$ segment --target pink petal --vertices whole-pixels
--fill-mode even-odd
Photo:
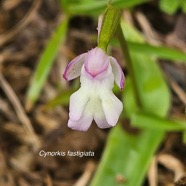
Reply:
[[[107,87],[108,89],[112,89],[114,85],[114,76],[113,74],[111,65],[109,64],[106,70],[94,77],[87,72],[84,67],[82,68],[80,80],[81,80],[81,86],[85,86],[84,85],[88,86],[92,88],[92,82],[94,85],[97,81],[98,85],[96,86],[100,86],[100,89],[104,88],[102,87]],[[101,87],[100,85],[101,83]]]
[[[96,47],[98,48],[95,48],[91,50],[87,53],[87,55],[85,59],[85,68],[86,72],[90,74],[93,78],[94,77],[98,75],[107,70],[109,64],[109,60],[110,60],[108,55],[100,48]]]
[[[63,75],[64,79],[68,80],[67,81],[77,78],[79,75],[80,77],[81,71],[81,69],[84,63],[85,58],[87,54],[88,53],[84,53],[78,56],[70,62],[67,66]]]
[[[110,64],[109,64],[106,70],[105,70],[96,76],[95,79],[99,81],[101,84],[102,82],[102,86],[107,87],[108,83],[110,84],[113,89],[114,83],[114,76],[112,72],[112,68]]]
[[[70,100],[70,104],[69,111],[70,109],[69,115],[71,120],[76,121],[78,121],[81,117],[87,103],[89,99],[89,98],[86,91],[82,88],[80,88],[80,89],[71,95]]]
[[[124,74],[119,64],[115,58],[111,57],[110,58],[110,63],[112,67],[112,70],[114,75],[115,81],[119,88],[122,89],[123,89],[125,80]]]
[[[101,97],[103,110],[107,121],[109,125],[114,126],[118,121],[118,120],[123,108],[123,105],[121,101],[111,92],[105,92],[105,94],[102,94]]]

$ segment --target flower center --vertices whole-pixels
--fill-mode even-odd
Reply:
[[[93,49],[87,53],[87,55],[85,59],[85,71],[91,75],[93,77],[94,77],[106,71],[108,67],[109,63],[109,58],[105,52],[101,49],[100,48],[97,48]]]

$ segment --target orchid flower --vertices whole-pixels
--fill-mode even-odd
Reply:
[[[99,128],[107,128],[115,126],[122,111],[123,105],[121,101],[113,94],[112,89],[114,85],[114,80],[121,90],[124,86],[124,75],[121,68],[115,58],[109,56],[100,48],[96,47],[88,52],[82,54],[78,56],[69,63],[63,75],[63,76],[67,81],[71,80],[80,76],[81,87],[78,91],[71,95],[70,100],[70,108],[68,126],[73,129],[76,130],[86,131],[90,126],[94,118]]]
[[[97,123],[98,127],[103,128],[107,128],[115,126],[123,109],[123,105],[121,101],[113,94],[112,89],[115,81],[119,88],[123,90],[125,77],[122,70],[116,59],[111,56],[107,55],[105,51],[99,47],[97,47],[89,51],[78,56],[69,63],[64,72],[63,77],[68,81],[76,78],[80,76],[81,88],[70,96],[70,102],[68,126],[69,127],[75,130],[86,131],[90,126],[93,120]],[[98,38],[99,40],[102,23],[103,17],[101,16],[98,23]]]

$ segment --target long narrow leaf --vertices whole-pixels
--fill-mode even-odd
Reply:
[[[68,24],[68,19],[66,18],[61,22],[52,36],[47,45],[41,56],[32,79],[31,84],[29,88],[28,93],[26,99],[26,108],[29,110],[38,98],[39,95],[43,87],[51,68],[59,48],[60,44],[63,43],[66,37],[67,26]]]
[[[163,59],[171,60],[175,60],[184,63],[186,63],[186,53],[182,52],[178,50],[166,47],[158,46],[154,46],[146,43],[142,43],[132,42],[129,41],[128,44],[128,46],[131,52],[141,53],[147,55],[149,55]]]
[[[71,4],[69,4],[69,6],[68,11],[72,14],[97,14],[104,10],[108,2],[107,0],[104,0],[100,1],[85,1],[81,3]],[[132,7],[136,5],[138,5],[145,2],[147,2],[150,0],[113,0],[112,3],[113,6],[120,8],[128,8]]]
[[[132,115],[131,120],[132,125],[141,128],[145,128],[155,130],[175,131],[186,130],[186,121],[173,121],[166,119],[161,118],[156,116],[150,115],[140,113],[136,113]]]

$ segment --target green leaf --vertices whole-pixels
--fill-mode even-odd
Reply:
[[[127,22],[122,21],[121,24],[122,28],[125,28],[124,32],[126,41],[138,43],[145,43],[145,41],[143,37],[141,35],[141,31],[140,33],[137,29],[136,31],[133,27],[130,27],[132,26],[126,23]]]
[[[164,117],[168,110],[170,105],[170,96],[169,91],[166,84],[163,76],[157,63],[148,56],[147,56],[143,54],[132,53],[131,58],[132,56],[132,61],[134,62],[134,66],[135,76],[137,80],[137,87],[139,91],[140,97],[142,104],[143,110],[150,113],[160,116]]]
[[[179,62],[186,63],[186,53],[182,52],[178,50],[166,47],[160,46],[155,46],[145,43],[143,43],[131,42],[129,40],[128,45],[128,46],[131,52],[135,53],[139,53],[147,55],[154,57],[157,57],[163,59],[171,60],[175,60]]]
[[[186,130],[186,121],[173,121],[165,119],[160,117],[147,114],[139,113],[134,113],[131,118],[131,122],[133,126],[141,128],[146,128],[154,130],[160,130],[171,131],[175,131]]]
[[[160,0],[160,6],[161,10],[169,14],[174,14],[176,12],[180,5],[180,0]]]
[[[71,14],[92,14],[97,15],[102,12],[106,8],[108,1],[106,0],[101,0],[97,1],[93,0],[91,1],[85,1],[81,2],[81,1],[75,3],[69,4],[69,7],[68,12]],[[114,6],[118,8],[130,8],[137,5],[141,4],[145,2],[147,2],[150,0],[114,0],[110,3]]]
[[[143,177],[146,172],[151,161],[152,157],[163,137],[163,134],[164,133],[150,130],[141,131],[138,135],[130,134],[124,131],[120,125],[113,128],[109,136],[105,151],[103,155],[102,160],[97,171],[94,179],[90,186],[141,186]],[[121,175],[124,179],[124,182],[117,182],[117,176]]]
[[[134,40],[136,39],[132,38],[133,41],[132,42],[130,37],[130,40],[127,41],[127,44],[130,52],[139,53],[147,55],[152,57],[155,58],[163,59],[172,61],[178,63],[186,63],[186,53],[181,51],[177,49],[167,47],[163,46],[157,46],[142,42],[134,42]],[[114,46],[119,46],[119,42],[114,39],[111,40],[111,45]]]
[[[125,110],[124,110],[123,114],[126,118],[130,118],[132,114],[138,112],[138,108],[135,98],[134,90],[133,90],[131,81],[130,77],[127,77],[125,82],[124,93],[123,101]]]
[[[181,4],[182,2],[181,6],[184,13],[186,13],[186,0],[182,0]]]
[[[137,88],[139,92],[139,95],[142,105],[144,111],[160,116],[165,116],[169,108],[170,104],[170,93],[162,73],[161,72],[160,68],[156,62],[149,56],[144,53],[137,53],[133,51],[130,51],[132,61],[134,70],[134,75],[137,82]],[[124,32],[128,34],[126,39],[132,38],[135,31],[131,32],[129,30],[133,29],[128,26],[126,26],[126,23],[122,22],[122,28]],[[136,42],[143,42],[141,37],[140,39],[136,39]],[[132,33],[131,35],[129,34]]]
[[[42,54],[39,60],[34,74],[32,79],[30,87],[29,87],[26,99],[26,106],[27,110],[29,110],[38,98],[41,91],[47,78],[50,71],[52,67],[52,65],[57,54],[60,44],[64,42],[65,41],[67,28],[68,23],[68,19],[66,18],[60,23],[56,30],[53,34]]]
[[[62,12],[63,10],[66,14],[67,12],[67,11],[70,0],[60,0],[59,3],[60,1],[60,5],[62,9]]]

